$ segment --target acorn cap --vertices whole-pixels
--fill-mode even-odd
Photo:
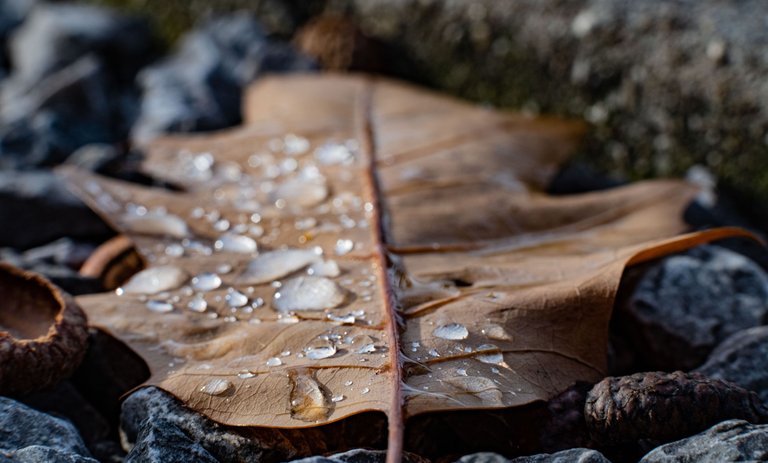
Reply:
[[[130,279],[130,277],[147,267],[146,263],[137,250],[133,242],[126,235],[117,235],[104,243],[97,248],[80,268],[80,275],[99,279],[103,287],[107,290],[114,290]]]
[[[85,353],[88,337],[86,316],[70,296],[39,275],[0,262],[0,332],[0,394],[11,394],[24,393],[46,388],[69,376],[79,365]]]

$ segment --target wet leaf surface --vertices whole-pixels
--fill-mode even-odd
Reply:
[[[145,359],[152,373],[146,383],[168,390],[189,407],[227,425],[278,428],[316,427],[369,411],[388,416],[390,460],[397,462],[404,442],[420,440],[408,434],[407,420],[429,413],[518,407],[551,398],[578,381],[596,382],[605,375],[608,326],[613,300],[625,265],[655,258],[709,240],[741,232],[724,230],[674,237],[685,229],[681,213],[697,191],[690,185],[675,181],[645,182],[595,193],[555,197],[542,193],[558,167],[576,147],[584,127],[577,123],[495,112],[386,80],[326,75],[271,78],[258,82],[248,94],[244,127],[218,133],[158,140],[149,147],[144,167],[148,174],[181,187],[182,191],[154,189],[73,171],[65,172],[74,188],[107,220],[132,239],[150,267],[113,293],[78,298],[92,323],[117,336]]]

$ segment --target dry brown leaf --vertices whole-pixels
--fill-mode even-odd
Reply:
[[[497,112],[473,106],[398,83],[362,77],[324,75],[268,78],[257,83],[248,94],[244,127],[215,134],[168,138],[151,144],[144,167],[149,174],[185,188],[180,192],[149,188],[70,171],[72,183],[97,211],[132,238],[156,275],[126,283],[122,296],[112,293],[78,298],[92,322],[121,339],[146,359],[152,374],[147,383],[167,390],[201,413],[227,425],[290,428],[317,426],[370,410],[388,416],[390,461],[400,458],[406,419],[422,413],[470,409],[501,409],[549,399],[576,381],[599,381],[605,374],[608,325],[613,300],[624,266],[740,231],[724,230],[673,237],[685,229],[681,213],[697,191],[679,181],[644,182],[608,191],[554,198],[542,192],[557,168],[575,147],[583,130],[581,124]],[[189,278],[204,272],[218,272],[222,286],[196,295]],[[159,294],[138,294],[155,283]],[[259,244],[259,257],[252,251],[252,238]]]

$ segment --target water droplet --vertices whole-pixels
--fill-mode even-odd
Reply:
[[[195,290],[205,292],[213,290],[218,288],[221,286],[222,282],[221,278],[215,273],[211,272],[204,272],[193,277],[191,282],[192,286]]]
[[[356,322],[356,318],[352,314],[342,315],[337,315],[330,313],[326,315],[327,319],[336,322],[344,324],[353,324]]]
[[[248,297],[237,290],[232,289],[226,294],[225,298],[227,305],[231,308],[239,308],[245,306],[248,302]]]
[[[229,264],[225,263],[220,265],[216,267],[216,273],[223,274],[227,274],[231,272],[233,267]]]
[[[287,154],[293,156],[302,154],[307,152],[310,146],[309,142],[306,138],[292,134],[289,134],[284,137],[283,144],[283,151]]]
[[[511,337],[502,326],[493,324],[486,327],[481,330],[482,334],[486,335],[490,339],[503,341],[507,341],[512,339]]]
[[[443,325],[437,328],[433,331],[433,335],[437,337],[442,339],[453,340],[462,340],[468,338],[468,330],[464,325],[456,323],[451,323],[449,324]]]
[[[315,159],[322,164],[327,165],[332,165],[344,163],[351,161],[353,158],[353,154],[348,147],[342,144],[334,143],[327,143],[317,148],[314,153]]]
[[[488,364],[501,364],[504,360],[502,352],[497,351],[486,354],[480,355],[474,357],[480,362]],[[485,344],[478,346],[477,350],[482,352],[483,351],[493,351],[498,349],[498,347],[494,345],[490,344]]]
[[[328,187],[326,186],[325,179],[321,177],[311,178],[305,178],[300,176],[288,180],[277,186],[270,196],[273,202],[284,201],[285,205],[307,208],[315,206],[324,201],[328,195]]]
[[[317,220],[313,217],[303,217],[305,218],[296,219],[294,223],[294,227],[298,230],[307,230],[312,228],[317,225]]]
[[[348,387],[353,385],[353,381],[351,381],[347,380],[349,381],[345,381],[344,385]]]
[[[275,357],[271,357],[266,361],[266,365],[270,367],[274,367],[282,365],[283,362],[279,358]]]
[[[243,273],[239,278],[239,282],[245,284],[258,284],[267,283],[290,274],[303,268],[319,260],[319,256],[311,249],[285,249],[263,253],[251,261]]]
[[[166,313],[172,311],[174,307],[171,303],[165,301],[157,300],[150,300],[146,303],[146,307],[151,311],[159,313]]]
[[[162,212],[153,211],[142,215],[129,214],[123,217],[123,222],[126,228],[134,233],[152,235],[163,235],[178,238],[184,238],[188,233],[188,228],[186,222],[178,216]]]
[[[229,230],[230,226],[230,222],[228,220],[224,219],[220,219],[214,223],[213,228],[217,231],[223,232]]]
[[[372,343],[368,343],[363,345],[356,349],[355,353],[360,354],[367,354],[371,353],[376,352],[376,348],[374,344]]]
[[[183,256],[184,252],[184,248],[181,244],[177,243],[172,243],[167,245],[164,252],[167,256],[174,257],[179,257]]]
[[[202,313],[207,309],[207,303],[205,299],[201,296],[196,296],[188,302],[187,306],[191,311]]]
[[[440,355],[437,351],[436,349],[429,349],[428,354],[433,357],[439,357]]]
[[[327,261],[317,262],[313,264],[306,270],[309,275],[324,277],[336,277],[340,275],[340,269],[338,265],[335,261],[331,260],[325,260]]]
[[[320,383],[310,375],[303,373],[292,373],[290,378],[292,383],[292,388],[290,396],[290,409],[292,418],[308,422],[315,422],[326,419],[330,412],[330,407],[324,389]]]
[[[248,236],[228,233],[221,236],[214,244],[214,248],[219,251],[237,253],[248,254],[256,252],[257,248],[257,242]]]
[[[472,395],[481,399],[486,404],[499,404],[502,402],[503,394],[499,387],[491,379],[482,377],[471,377],[457,376],[459,377],[446,378],[444,382],[457,388],[461,391]]]
[[[361,390],[361,394],[363,394],[364,395],[369,393],[370,391],[370,389],[366,387]]]
[[[337,255],[344,255],[352,251],[354,247],[354,241],[347,239],[339,239],[336,243],[334,250]]]
[[[337,350],[334,344],[322,344],[320,345],[311,346],[305,349],[306,357],[312,360],[319,360],[329,358],[336,354]]]
[[[233,385],[230,381],[223,379],[217,378],[211,380],[206,384],[200,388],[200,392],[210,395],[216,396],[221,395],[225,393],[231,389]]]
[[[462,368],[459,368],[456,370],[456,374],[459,376],[467,376],[467,374],[466,369]]]
[[[238,377],[242,379],[248,379],[252,378],[256,376],[257,375],[247,370],[243,370],[237,374]]]
[[[332,397],[331,401],[335,403],[343,401],[346,397],[342,394],[341,394],[333,397]]]
[[[126,284],[122,286],[122,292],[126,294],[153,294],[177,288],[187,281],[189,275],[183,270],[174,266],[158,266],[143,270],[133,276]]]
[[[343,304],[345,298],[344,290],[331,280],[323,277],[302,276],[285,281],[273,301],[274,308],[282,312],[308,310],[309,311],[331,309]]]

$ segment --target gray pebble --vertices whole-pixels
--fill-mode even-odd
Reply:
[[[650,268],[640,280],[625,309],[633,329],[629,331],[637,351],[648,368],[669,371],[678,369],[689,370],[703,363],[710,351],[727,337],[738,331],[765,323],[768,318],[768,276],[759,266],[744,256],[717,246],[701,246],[686,253],[669,257]]]
[[[640,463],[719,463],[741,461],[761,462],[768,461],[768,425],[754,425],[742,420],[728,420],[720,423],[697,435],[658,447],[641,459]]]
[[[737,332],[720,344],[710,355],[705,364],[699,367],[696,371],[711,377],[730,381],[746,389],[756,392],[764,403],[768,406],[768,326],[760,326]]]

